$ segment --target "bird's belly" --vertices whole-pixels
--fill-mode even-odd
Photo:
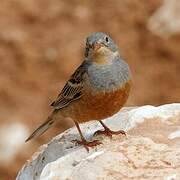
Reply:
[[[100,120],[111,116],[118,112],[123,106],[127,100],[128,96],[129,96],[130,86],[130,82],[127,82],[124,86],[116,90],[111,92],[102,93],[95,93],[97,94],[92,93],[88,93],[84,94],[82,98],[78,100],[71,103],[68,108],[68,115],[74,120],[80,122],[84,122],[92,120]]]

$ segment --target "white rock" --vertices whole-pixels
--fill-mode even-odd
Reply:
[[[161,7],[157,10],[149,20],[148,24],[148,28],[154,33],[160,36],[164,37],[168,37],[174,34],[180,33],[180,1],[178,0],[164,0],[164,2]]]
[[[135,108],[125,108],[114,116],[105,120],[107,125],[114,130],[123,129],[128,131],[128,135],[126,138],[121,135],[115,136],[111,139],[103,136],[92,137],[95,131],[102,128],[97,121],[92,121],[81,125],[81,128],[84,134],[87,139],[97,139],[101,140],[103,144],[91,149],[89,153],[88,153],[83,146],[76,146],[71,141],[79,138],[76,128],[72,128],[59,135],[56,137],[46,145],[42,146],[40,150],[28,161],[20,171],[17,177],[17,180],[46,180],[55,179],[66,180],[64,179],[75,180],[114,179],[128,179],[132,178],[137,179],[169,179],[173,177],[180,179],[180,141],[179,137],[171,139],[169,137],[170,134],[180,129],[180,104],[176,103],[177,104],[170,104],[157,107],[150,106],[146,106]]]
[[[0,163],[5,165],[6,164],[11,162],[17,153],[21,148],[24,144],[24,140],[27,136],[28,135],[28,131],[26,127],[23,124],[16,122],[12,124],[7,123],[9,124],[3,125],[0,129]]]
[[[180,130],[178,130],[176,131],[171,133],[168,137],[169,139],[180,138]]]

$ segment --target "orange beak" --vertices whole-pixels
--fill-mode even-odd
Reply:
[[[93,45],[93,49],[96,51],[102,47],[102,44],[100,43],[96,43]]]

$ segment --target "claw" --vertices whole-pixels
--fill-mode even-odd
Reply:
[[[89,147],[92,147],[102,144],[99,140],[90,141],[86,141],[85,139],[83,140],[79,141],[81,140],[74,140],[71,142],[78,144],[83,145],[88,152],[89,152]]]
[[[108,128],[103,129],[105,130],[99,130],[94,133],[94,136],[103,134],[104,135],[110,137],[111,139],[113,134],[114,135],[122,134],[126,136],[126,132],[122,130],[117,131],[113,131]]]

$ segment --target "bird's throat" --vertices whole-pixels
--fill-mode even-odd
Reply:
[[[92,53],[92,57],[91,57],[93,62],[99,65],[104,65],[111,64],[112,62],[112,61],[117,54],[117,52],[113,52],[107,48],[103,47],[100,48],[100,49]]]
[[[104,65],[109,63],[108,60],[109,59],[105,56],[97,53],[98,54],[94,54],[92,58],[92,61],[97,64],[100,65]]]

